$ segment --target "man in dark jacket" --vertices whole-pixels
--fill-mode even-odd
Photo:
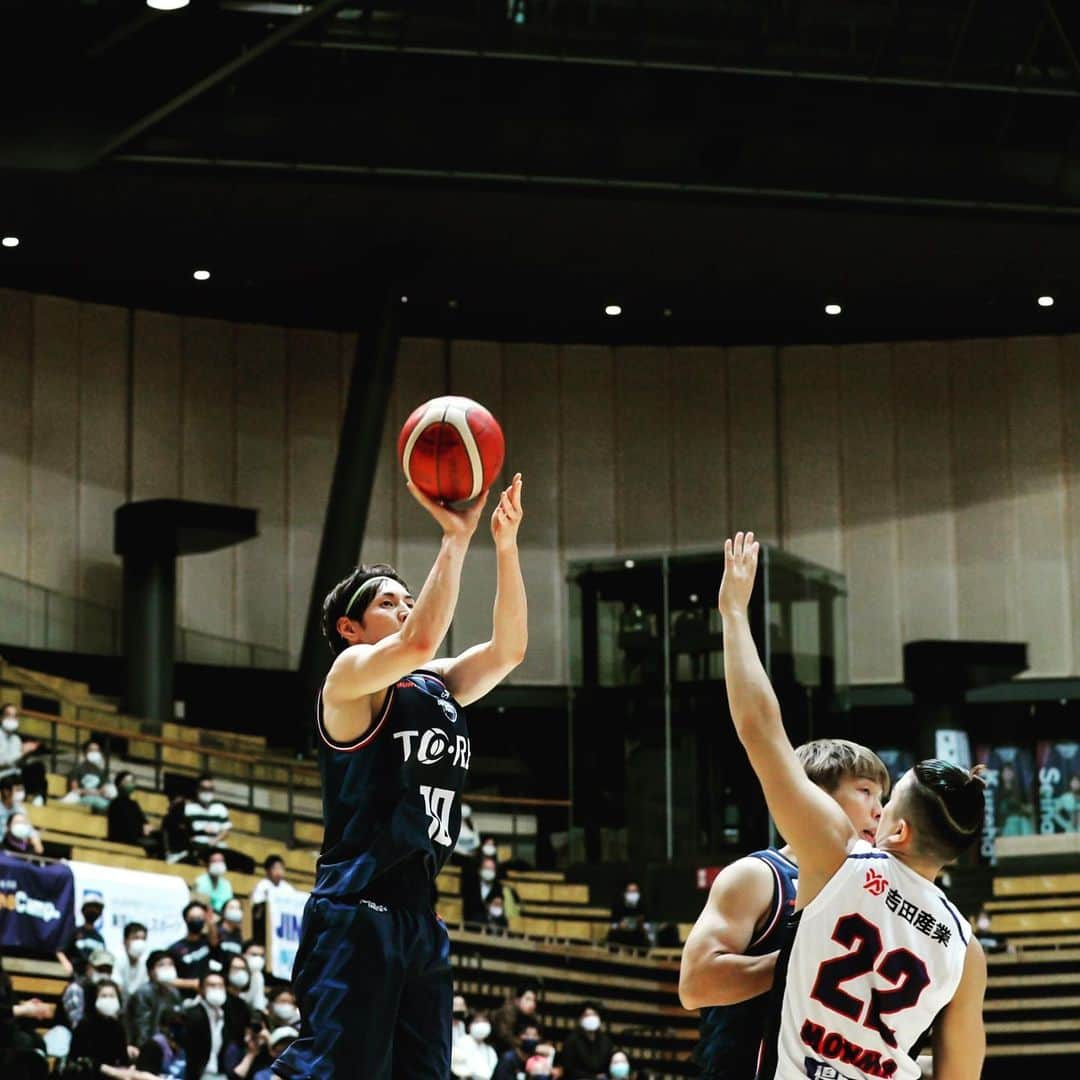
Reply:
[[[117,778],[117,795],[110,803],[108,809],[108,828],[107,839],[111,842],[121,843],[149,848],[151,842],[149,838],[151,828],[140,805],[131,797],[136,787],[133,773],[123,771]]]
[[[181,1002],[181,995],[173,985],[177,977],[176,965],[172,957],[164,950],[153,950],[147,958],[147,970],[150,980],[140,987],[131,995],[126,1007],[126,1021],[129,1043],[140,1048],[158,1032],[163,1014],[172,1009],[178,1008]]]
[[[187,1065],[189,1078],[201,1078],[205,1072],[223,1075],[227,1073],[230,1047],[230,1030],[244,1030],[246,1016],[238,1019],[232,1015],[234,1010],[245,1009],[244,1003],[227,995],[224,976],[217,972],[209,972],[201,978],[199,996],[185,1008]]]
[[[564,1080],[584,1080],[606,1074],[610,1060],[615,1048],[610,1036],[602,1029],[602,1020],[599,1008],[595,1003],[586,1002],[581,1009],[578,1029],[567,1036],[557,1063],[562,1067]]]

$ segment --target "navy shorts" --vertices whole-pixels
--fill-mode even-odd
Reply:
[[[414,910],[357,897],[313,897],[307,902],[292,981],[302,1018],[299,1038],[273,1063],[274,1074],[293,1080],[448,1080],[451,1063],[452,985],[448,932],[431,907]]]

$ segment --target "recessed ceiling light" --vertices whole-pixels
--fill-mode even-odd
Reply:
[[[1049,307],[1053,306],[1055,301],[1053,296],[1047,295],[1038,296],[1037,304],[1042,307]]]
[[[211,276],[210,271],[203,269],[198,269],[193,272],[193,278],[198,281],[204,281],[209,280]]]
[[[673,312],[671,308],[663,308],[663,315],[665,318],[669,318],[672,316]]]
[[[6,248],[14,248],[19,246],[20,241],[18,237],[12,236],[5,236],[0,240],[0,244]]]
[[[163,11],[169,11],[178,10],[189,5],[190,0],[146,0],[147,6],[153,9]]]
[[[400,302],[403,304],[407,304],[409,301],[409,297],[406,295],[402,295],[400,298]]]
[[[622,307],[616,304],[609,304],[604,308],[606,316],[615,317],[622,314]]]
[[[628,569],[633,569],[635,566],[635,560],[631,559],[626,559],[624,562],[624,567]]]
[[[841,305],[834,303],[830,303],[825,305],[825,313],[830,316],[836,316],[841,314],[842,310]]]

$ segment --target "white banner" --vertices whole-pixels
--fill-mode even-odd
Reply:
[[[109,951],[118,956],[123,948],[123,928],[130,922],[138,922],[146,926],[148,931],[148,951],[166,948],[187,934],[182,912],[190,897],[190,889],[185,880],[177,876],[150,873],[82,862],[73,861],[69,864],[74,877],[76,924],[81,925],[80,911],[89,894],[94,900],[100,898],[104,906],[103,917],[98,927]]]
[[[964,730],[940,729],[935,732],[935,757],[969,770],[972,765],[972,757],[968,735]]]
[[[299,945],[304,909],[310,894],[300,892],[278,895],[270,891],[268,896],[266,922],[267,932],[266,949],[269,961],[268,968],[274,977],[291,981],[294,962]]]

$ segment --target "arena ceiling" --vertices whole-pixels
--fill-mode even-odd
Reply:
[[[391,275],[408,297],[406,331],[514,338],[731,341],[831,340],[1074,329],[1080,319],[1075,253],[1080,224],[1080,5],[1059,0],[483,0],[385,0],[374,7],[336,0],[299,4],[238,0],[195,0],[182,12],[154,13],[140,0],[10,0],[2,5],[4,102],[0,128],[0,234],[19,236],[19,247],[0,250],[0,284],[208,314],[313,325],[353,325],[358,292]],[[829,300],[843,304],[841,317],[823,315]],[[192,269],[206,266],[212,280],[193,282]],[[603,316],[608,302],[622,305],[618,320]]]

